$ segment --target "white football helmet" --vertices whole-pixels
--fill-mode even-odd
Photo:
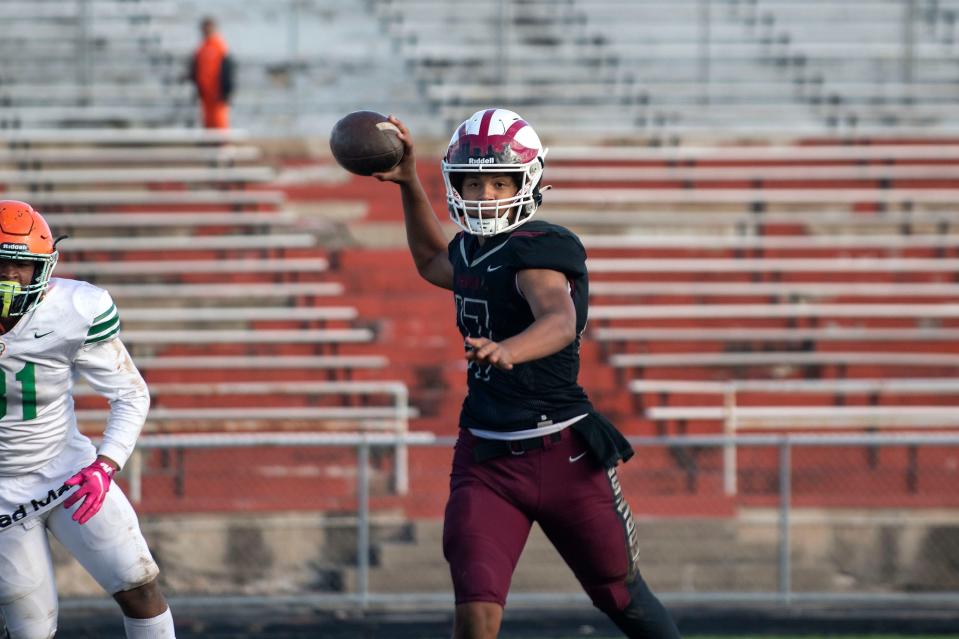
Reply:
[[[547,152],[533,128],[516,113],[505,109],[492,108],[477,112],[459,126],[453,135],[442,163],[442,171],[446,188],[449,213],[452,221],[466,232],[474,235],[489,236],[511,230],[526,222],[533,216],[542,200],[539,186]],[[465,174],[476,172],[516,174],[519,189],[514,197],[488,201],[464,200],[459,191]],[[515,211],[512,220],[510,214]]]

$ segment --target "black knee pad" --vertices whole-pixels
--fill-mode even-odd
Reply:
[[[596,604],[630,639],[682,639],[679,631],[667,610],[649,588],[638,572],[631,583],[627,584],[629,599],[625,607],[610,609],[604,605]]]

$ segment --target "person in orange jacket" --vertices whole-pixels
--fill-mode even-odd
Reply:
[[[217,31],[215,21],[210,17],[206,17],[201,21],[202,43],[197,47],[192,60],[191,79],[196,89],[203,116],[203,123],[206,128],[229,129],[229,100],[233,90],[234,76],[232,59],[228,53],[226,42]]]

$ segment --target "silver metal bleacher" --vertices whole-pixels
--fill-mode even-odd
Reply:
[[[215,3],[39,0],[3,3],[0,17],[13,25],[0,47],[7,63],[0,84],[0,197],[26,200],[41,210],[56,231],[69,230],[73,237],[59,245],[62,254],[55,275],[85,278],[110,290],[123,322],[122,334],[155,397],[147,428],[263,428],[271,425],[406,433],[409,416],[417,414],[404,383],[389,379],[364,381],[348,380],[356,371],[364,377],[385,375],[388,359],[372,347],[378,325],[342,299],[346,286],[329,278],[329,263],[317,241],[317,226],[288,207],[282,189],[261,188],[278,178],[265,164],[246,127],[222,131],[182,126],[197,121],[193,87],[182,81],[202,14],[217,13]],[[400,60],[389,64],[389,42],[375,49],[377,27],[363,6],[330,2],[320,19],[304,11],[303,28],[321,27],[322,56],[292,61],[246,47],[279,42],[273,37],[231,37],[231,15],[260,28],[269,26],[262,16],[276,8],[224,2],[223,26],[239,64],[239,90],[233,105],[233,122],[250,123],[262,133],[277,134],[273,113],[295,108],[308,113],[325,99],[323,132],[363,94],[399,98],[406,84]],[[395,490],[406,492],[405,446],[397,445]],[[106,409],[80,406],[79,420],[101,428]],[[285,70],[301,75],[295,95],[276,80]],[[76,393],[80,402],[94,402],[82,385]],[[328,87],[309,73],[338,78]],[[255,407],[230,399],[254,395]],[[330,204],[361,216],[355,205]],[[407,91],[410,105],[420,100],[415,91]],[[315,39],[304,36],[304,53]],[[212,379],[248,380],[217,384]],[[352,38],[354,47],[336,47]]]

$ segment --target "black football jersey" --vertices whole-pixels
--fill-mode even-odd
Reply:
[[[576,312],[576,339],[560,351],[544,358],[517,365],[508,371],[470,361],[467,372],[468,392],[461,413],[461,427],[503,431],[525,430],[560,422],[592,410],[586,394],[578,383],[580,336],[586,325],[588,304],[588,277],[585,265],[586,252],[578,237],[565,228],[542,221],[530,221],[512,232],[489,237],[481,247],[477,237],[461,232],[449,243],[449,257],[453,267],[457,324],[462,335],[500,341],[520,333],[533,323],[534,315],[517,287],[517,272],[526,269],[552,269],[566,274]]]

